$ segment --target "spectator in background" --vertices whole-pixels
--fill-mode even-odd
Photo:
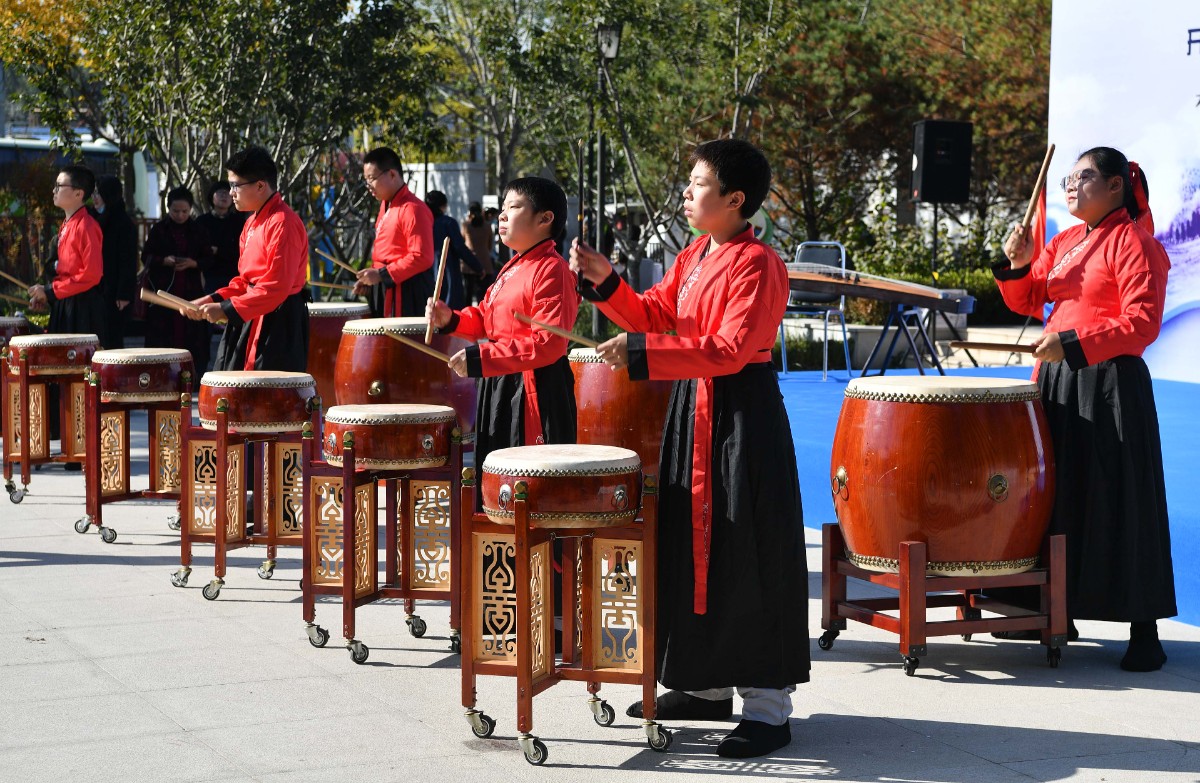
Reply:
[[[450,239],[450,247],[446,267],[446,279],[443,283],[443,300],[453,309],[462,309],[467,302],[464,292],[464,267],[482,277],[484,269],[480,261],[468,247],[465,242],[456,220],[446,214],[448,207],[448,199],[442,191],[432,190],[426,194],[425,202],[433,214],[434,245],[440,258],[441,249],[446,239]]]
[[[490,222],[486,219],[480,202],[470,202],[468,216],[461,224],[461,234],[468,248],[482,266],[483,272],[479,274],[465,264],[461,269],[464,285],[464,296],[465,304],[473,304],[482,301],[483,295],[495,276],[494,266],[492,261],[494,242],[493,230]]]
[[[121,182],[116,176],[106,175],[99,178],[93,200],[94,207],[103,236],[102,254],[103,260],[103,276],[101,282],[101,290],[105,311],[105,322],[98,336],[103,347],[107,349],[121,349],[124,345],[125,330],[129,312],[128,308],[136,295],[136,282],[138,267],[137,229],[127,212]]]
[[[210,294],[223,287],[237,274],[239,255],[239,243],[242,230],[246,220],[246,214],[233,209],[229,183],[223,178],[210,185],[207,191],[208,212],[197,219],[197,223],[204,229],[209,239],[212,255],[211,265],[204,271],[204,292]]]
[[[165,291],[190,301],[204,294],[202,273],[208,269],[213,258],[210,240],[206,232],[193,216],[194,200],[188,187],[176,187],[169,191],[167,198],[168,215],[153,226],[147,238],[143,251],[143,263],[152,289]],[[146,310],[146,347],[184,348],[191,351],[194,367],[201,371],[208,366],[210,355],[210,333],[203,323],[191,320],[171,309],[151,304]]]

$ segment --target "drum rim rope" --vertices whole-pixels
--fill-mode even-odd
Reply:
[[[451,409],[449,413],[439,413],[413,414],[399,412],[388,414],[381,414],[373,418],[367,418],[361,415],[338,413],[334,413],[332,408],[325,412],[325,422],[329,424],[350,425],[384,425],[407,424],[451,424],[457,422],[457,414]]]
[[[395,333],[406,334],[411,333],[424,335],[427,320],[422,317],[410,316],[406,317],[372,318],[348,321],[342,328],[343,334],[366,335],[383,335],[389,333]]]
[[[366,313],[370,312],[368,304],[363,303],[310,302],[305,304],[309,315],[315,317],[334,317]]]
[[[599,521],[611,521],[629,519],[635,519],[640,509],[640,505],[627,511],[609,512],[579,511],[551,512],[528,511],[528,519],[533,520],[576,520]],[[486,516],[507,519],[515,519],[515,511],[509,511],[494,509],[484,506],[483,511]]]
[[[211,372],[205,374],[201,379],[201,386],[211,388],[248,388],[285,389],[315,387],[315,381],[309,373],[290,373],[266,376],[254,371],[225,371],[229,372],[242,372],[246,374],[242,377],[229,377],[225,374],[220,377],[212,378],[215,373]]]
[[[31,348],[49,346],[68,346],[85,347],[99,345],[99,339],[96,335],[79,333],[75,334],[61,333],[63,334],[19,335],[13,336],[10,340],[9,345],[14,348]]]
[[[128,348],[121,349],[107,349],[95,352],[92,357],[92,361],[104,365],[121,365],[152,364],[179,361],[185,361],[191,362],[191,353],[186,349]]]
[[[987,561],[929,561],[925,569],[929,573],[944,574],[969,571],[975,574],[986,572],[992,575],[1003,575],[1011,573],[1021,573],[1029,570],[1036,566],[1040,558],[1036,556],[1009,560]],[[899,573],[899,559],[876,556],[860,555],[847,550],[846,555],[847,559],[857,566],[871,570],[883,569],[888,572]]]
[[[356,469],[408,469],[440,467],[448,464],[448,456],[439,457],[404,459],[387,459],[356,457],[355,462]],[[325,460],[329,465],[340,468],[344,462],[339,452],[324,451]]]
[[[577,348],[571,350],[568,354],[568,360],[572,362],[583,363],[604,363],[604,359],[592,348]]]
[[[982,390],[978,392],[940,393],[935,392],[921,393],[865,390],[847,387],[845,397],[849,399],[884,402],[989,404],[1034,401],[1040,399],[1040,393],[1035,385],[1031,388],[1010,392],[996,392],[992,390]]]

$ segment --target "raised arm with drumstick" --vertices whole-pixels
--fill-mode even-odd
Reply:
[[[1130,623],[1130,640],[1119,666],[1129,671],[1145,672],[1161,668],[1168,658],[1157,634],[1156,620],[1177,614],[1163,467],[1153,385],[1143,355],[1161,329],[1170,259],[1154,236],[1146,176],[1139,166],[1111,147],[1096,147],[1082,154],[1060,183],[1069,213],[1082,222],[1064,229],[1037,253],[1019,227],[1004,246],[1008,261],[993,268],[1004,302],[1015,312],[1042,318],[1045,305],[1053,305],[1040,339],[1034,344],[1035,374],[1049,423],[1057,473],[1055,505],[1048,535],[1065,533],[1067,552],[1067,605],[1070,618]],[[1037,595],[1009,596],[1000,600],[1037,607]]]

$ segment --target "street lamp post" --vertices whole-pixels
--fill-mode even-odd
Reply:
[[[622,28],[621,24],[601,23],[597,29],[597,42],[599,52],[597,74],[597,96],[604,96],[605,66],[618,57]],[[597,129],[596,138],[596,197],[594,201],[595,218],[593,224],[595,228],[594,246],[604,253],[605,192],[604,133]],[[600,339],[605,330],[604,326],[605,320],[599,309],[594,307],[592,330],[594,339]]]

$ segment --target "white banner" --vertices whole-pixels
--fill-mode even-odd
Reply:
[[[1068,172],[1079,154],[1094,146],[1113,146],[1144,167],[1157,238],[1164,244],[1172,262],[1162,334],[1144,355],[1155,378],[1200,382],[1200,3],[1195,0],[1148,0],[1131,6],[1128,0],[1053,0],[1049,118],[1049,140],[1058,147],[1048,186],[1048,237],[1078,222],[1069,215],[1058,180]]]

